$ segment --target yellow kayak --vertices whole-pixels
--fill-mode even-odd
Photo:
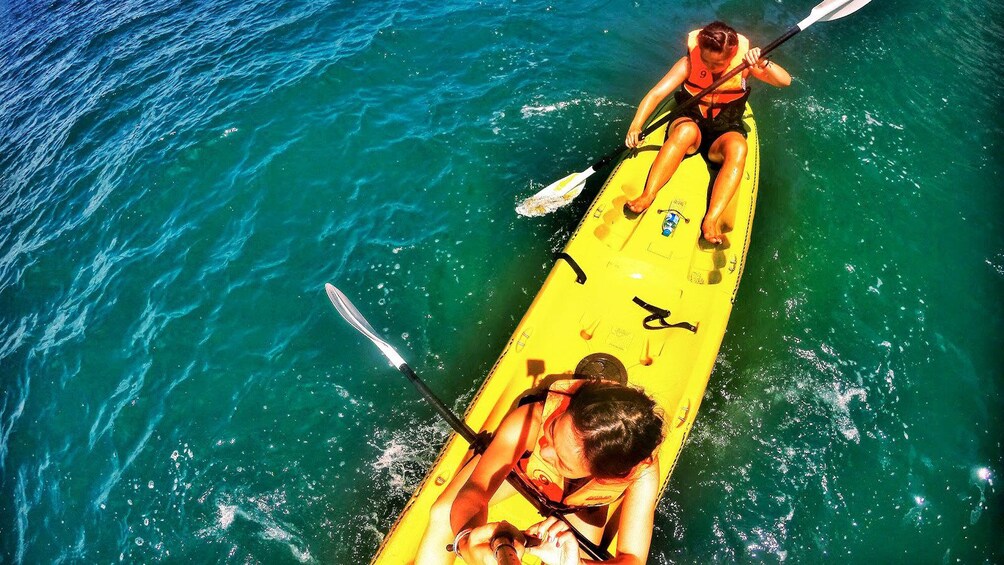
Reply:
[[[714,247],[699,238],[710,190],[709,168],[699,155],[686,158],[672,179],[660,192],[648,211],[632,219],[624,213],[624,203],[641,194],[647,174],[665,135],[665,125],[648,136],[642,146],[624,156],[605,182],[465,414],[464,420],[474,431],[494,431],[520,395],[551,374],[571,373],[587,355],[601,353],[616,356],[627,368],[629,384],[643,388],[664,409],[669,429],[659,452],[663,491],[695,419],[725,332],[745,263],[757,194],[759,163],[758,137],[752,113],[747,105],[744,122],[748,130],[748,153],[742,182],[725,215],[727,243]],[[468,457],[468,444],[455,433],[383,542],[372,562],[393,565],[412,562],[428,521],[432,505]],[[517,495],[489,508],[489,521],[505,520],[523,529],[542,519],[531,504]],[[668,209],[682,218],[671,234],[664,237],[662,227]]]

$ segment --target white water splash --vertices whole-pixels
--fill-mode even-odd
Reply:
[[[541,190],[532,196],[527,198],[518,204],[515,209],[518,215],[526,217],[537,217],[545,215],[555,211],[571,202],[582,192],[582,185],[568,192],[563,194],[559,192],[564,186],[562,183],[557,189],[551,190]],[[529,190],[535,189],[535,183],[530,183]]]
[[[378,430],[370,445],[380,450],[380,456],[371,464],[375,476],[381,476],[380,481],[401,494],[410,493],[418,484],[431,464],[437,451],[441,446],[446,432],[445,425],[438,422],[428,424],[419,424],[410,429],[388,434]]]
[[[582,106],[592,106],[596,107],[613,106],[630,106],[626,104],[609,100],[603,97],[588,99],[576,98],[571,100],[539,105],[524,105],[521,109],[521,113],[524,119],[548,114],[557,111],[563,110],[569,107]]]
[[[244,522],[257,526],[259,538],[267,541],[280,543],[287,546],[291,554],[298,562],[305,563],[315,561],[301,535],[291,526],[283,523],[277,516],[285,513],[280,509],[287,504],[285,493],[277,491],[256,496],[241,497],[241,502],[247,502],[241,508],[231,495],[223,494],[217,503],[216,524],[196,533],[197,537],[223,539],[222,533],[230,528],[238,517]]]
[[[979,490],[980,498],[975,507],[970,513],[970,524],[975,525],[981,517],[983,512],[987,505],[986,500],[986,486],[989,485],[992,487],[992,473],[988,467],[980,467],[973,472],[973,482]]]
[[[515,210],[518,215],[526,217],[539,217],[551,213],[568,204],[571,200],[561,196],[555,195],[544,195],[529,198],[516,206]]]
[[[822,398],[829,403],[833,410],[833,423],[845,438],[856,443],[860,443],[860,433],[851,416],[850,401],[856,398],[862,403],[867,403],[867,393],[863,388],[855,387],[849,387],[842,392],[839,385],[834,384],[834,390],[823,394]]]
[[[217,511],[219,524],[222,529],[226,530],[233,523],[237,509],[237,506],[233,505],[219,504]]]
[[[999,276],[1004,276],[1004,254],[999,254],[994,257],[985,259],[985,263]]]

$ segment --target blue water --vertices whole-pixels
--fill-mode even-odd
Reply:
[[[685,32],[721,17],[763,45],[809,13],[810,2],[541,2],[153,1],[43,2],[12,0],[0,11],[0,563],[90,562],[356,562],[367,561],[441,447],[448,429],[371,347],[336,317],[323,292],[324,281],[336,282],[452,407],[465,408],[587,205],[588,197],[543,218],[517,218],[514,205],[540,186],[584,167],[619,143],[641,97],[681,53]],[[782,47],[774,58],[796,77],[791,89],[759,88],[751,98],[761,129],[761,194],[743,285],[695,430],[658,510],[650,562],[1003,562],[1002,315],[1004,264],[1001,61],[1004,9],[999,2],[877,0],[843,21],[817,24]]]

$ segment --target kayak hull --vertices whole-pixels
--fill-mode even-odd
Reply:
[[[627,368],[629,384],[643,388],[663,409],[667,422],[667,436],[659,452],[661,486],[664,491],[695,419],[722,342],[745,263],[758,189],[759,149],[755,120],[748,106],[743,121],[747,129],[748,153],[741,183],[726,212],[725,244],[714,246],[701,239],[700,230],[713,178],[708,166],[699,155],[686,158],[647,212],[633,218],[624,212],[624,204],[641,193],[646,177],[665,135],[665,126],[649,135],[643,143],[620,160],[589,207],[463,418],[475,431],[494,430],[524,392],[538,385],[548,375],[572,372],[585,356],[596,353],[615,355]],[[412,563],[429,518],[431,506],[470,456],[467,443],[455,433],[383,542],[372,562],[389,564]],[[506,520],[522,529],[542,519],[531,504],[516,495],[489,508],[490,521]],[[661,235],[666,209],[673,209],[683,218],[670,236]],[[683,323],[693,326],[646,329]],[[655,119],[671,107],[671,103],[654,114]]]

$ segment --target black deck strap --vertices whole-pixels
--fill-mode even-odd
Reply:
[[[564,259],[577,275],[576,282],[581,285],[585,283],[587,279],[586,275],[582,268],[578,264],[570,255],[564,252],[560,252],[555,255],[555,260]]]
[[[674,328],[686,329],[695,334],[698,327],[688,322],[670,323],[667,320],[671,313],[670,311],[653,305],[648,303],[636,296],[632,301],[650,313],[643,321],[643,328],[651,330]]]

